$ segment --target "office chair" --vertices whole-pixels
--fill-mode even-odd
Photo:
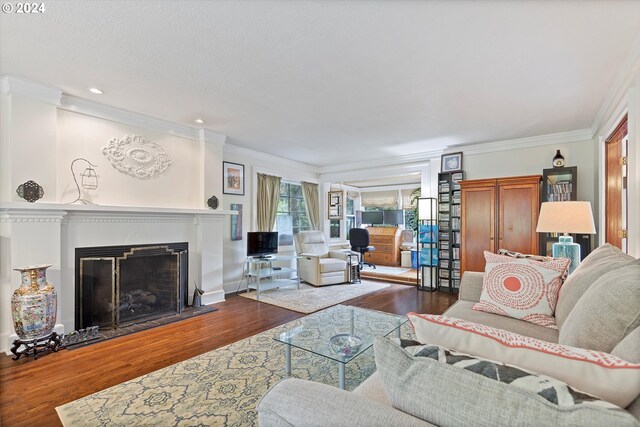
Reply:
[[[360,258],[359,269],[362,270],[364,264],[367,264],[374,269],[377,267],[373,264],[367,262],[365,263],[364,260],[365,253],[375,251],[375,247],[369,245],[370,241],[369,230],[362,228],[352,228],[349,232],[349,239],[352,251],[360,253]]]

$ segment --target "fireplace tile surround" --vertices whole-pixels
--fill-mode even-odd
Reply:
[[[83,247],[150,244],[157,242],[184,242],[189,245],[187,297],[194,292],[194,282],[203,290],[202,301],[204,305],[224,301],[223,278],[223,227],[225,217],[236,212],[217,210],[104,206],[90,205],[67,205],[51,203],[34,203],[10,202],[0,205],[0,350],[9,354],[10,343],[17,337],[14,332],[10,314],[10,296],[19,283],[19,274],[12,268],[46,262],[54,265],[49,269],[48,280],[55,286],[58,296],[57,333],[68,332],[75,329],[75,249]]]

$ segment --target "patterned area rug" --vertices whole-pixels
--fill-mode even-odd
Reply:
[[[284,345],[272,340],[275,335],[305,322],[305,329],[313,324],[318,315],[313,314],[229,345],[107,389],[56,408],[63,426],[257,426],[256,405],[267,390],[284,377]],[[336,363],[302,350],[292,349],[292,376],[338,386],[338,368]],[[372,348],[346,365],[346,390],[352,390],[376,370]],[[410,339],[416,339],[406,323],[402,328],[402,337]],[[318,328],[326,326],[317,323]]]
[[[300,286],[300,290],[297,289],[297,285],[290,286],[264,291],[260,293],[260,301],[269,304],[281,307],[298,312],[308,314],[348,300],[363,295],[383,289],[391,285],[363,280],[362,283],[350,284],[343,284],[317,287],[303,283]],[[240,294],[240,296],[251,299],[256,300],[256,291]]]

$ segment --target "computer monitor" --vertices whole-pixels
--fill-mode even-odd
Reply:
[[[404,219],[403,210],[384,210],[383,213],[383,224],[388,225],[394,225],[396,226],[404,224]]]
[[[362,223],[370,225],[380,225],[384,223],[383,211],[362,211]]]

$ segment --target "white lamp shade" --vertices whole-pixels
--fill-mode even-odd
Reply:
[[[436,200],[435,198],[418,198],[418,210],[419,220],[435,220],[437,215],[435,206]]]
[[[586,201],[566,201],[562,202],[543,202],[540,210],[536,232],[561,233],[594,234],[596,233],[590,202]]]

